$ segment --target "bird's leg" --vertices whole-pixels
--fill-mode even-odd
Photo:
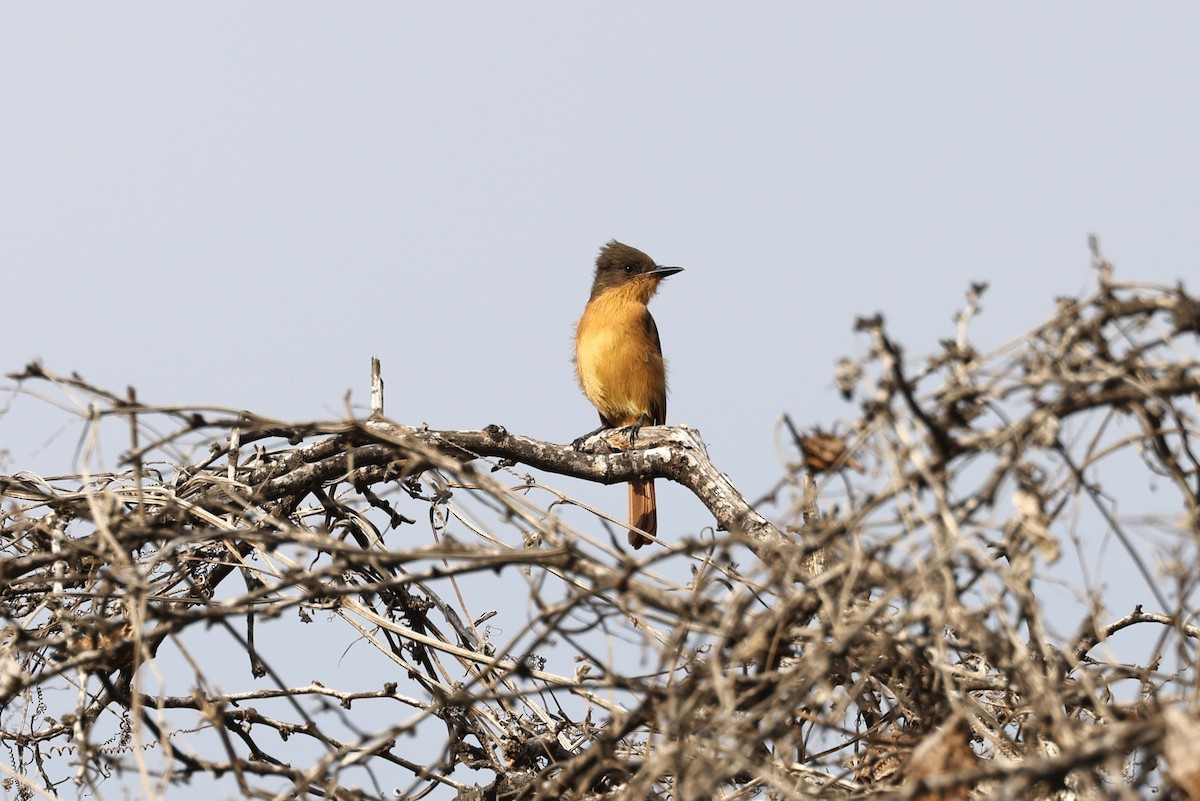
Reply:
[[[575,450],[582,450],[583,445],[586,440],[599,433],[608,429],[609,426],[602,424],[601,426],[573,440],[572,445]]]
[[[629,438],[630,444],[632,447],[642,426],[649,421],[648,415],[642,415],[636,422],[621,429],[622,433],[627,430],[629,433]]]

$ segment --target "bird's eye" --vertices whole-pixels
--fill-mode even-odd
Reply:
[[[628,274],[632,274],[635,268],[633,264],[625,264],[623,270]]]

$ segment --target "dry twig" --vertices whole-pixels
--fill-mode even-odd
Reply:
[[[840,367],[842,392],[861,398],[861,414],[822,456],[806,446],[807,468],[873,465],[869,474],[812,480],[801,462],[779,487],[777,523],[752,507],[709,460],[696,431],[644,429],[645,448],[613,454],[597,439],[586,452],[489,427],[481,431],[426,431],[382,418],[382,382],[375,381],[371,419],[289,424],[236,410],[154,406],[33,365],[13,379],[62,386],[94,403],[88,425],[123,418],[132,434],[121,468],[50,479],[22,472],[2,477],[4,634],[0,678],[7,785],[17,797],[91,792],[115,777],[151,796],[203,781],[249,797],[412,798],[849,798],[887,791],[898,798],[1022,798],[1139,796],[1173,778],[1182,797],[1195,797],[1195,766],[1183,744],[1196,723],[1195,549],[1200,539],[1200,466],[1195,455],[1199,302],[1182,288],[1117,285],[1097,253],[1100,287],[1089,297],[1061,300],[1052,318],[996,353],[979,354],[966,335],[985,287],[974,286],[954,334],[933,357],[913,365],[878,316],[858,323],[873,347],[864,362]],[[686,485],[710,511],[720,535],[623,553],[591,512],[525,469],[608,484],[647,474]],[[1098,585],[1082,587],[1079,610],[1053,609],[1046,580],[1066,553],[1107,537],[1126,547],[1144,609],[1113,619]],[[1136,518],[1117,508],[1136,469],[1159,486],[1158,516]],[[1120,647],[1116,635],[1153,630],[1142,649]]]

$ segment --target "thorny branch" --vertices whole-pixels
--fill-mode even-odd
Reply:
[[[0,661],[6,786],[18,797],[84,795],[113,780],[162,797],[186,783],[256,798],[769,798],[893,796],[897,798],[1034,797],[1137,797],[1157,787],[1200,800],[1200,776],[1179,745],[1197,725],[1196,547],[1200,540],[1200,465],[1196,455],[1200,302],[1182,288],[1114,283],[1111,268],[1095,251],[1099,285],[1089,297],[1061,299],[1048,321],[993,353],[979,353],[967,335],[986,287],[973,285],[956,331],[932,357],[913,361],[888,333],[881,315],[858,322],[872,345],[866,359],[839,367],[838,387],[861,406],[843,439],[819,430],[767,502],[754,509],[710,460],[696,430],[646,428],[636,450],[596,437],[582,451],[489,427],[479,431],[428,431],[379,418],[291,424],[236,410],[155,405],[32,365],[13,377],[22,391],[41,383],[89,398],[88,436],[112,418],[128,423],[129,445],[121,464],[52,479],[21,471],[1,478],[3,546],[0,575],[5,624]],[[547,475],[610,484],[649,474],[687,486],[712,514],[715,532],[663,543],[636,556],[621,549],[621,520],[610,520],[548,483]],[[1138,600],[1134,609],[1109,609],[1106,589],[1116,585]],[[1077,576],[1073,605],[1057,601],[1064,576]],[[867,464],[864,476],[818,474]],[[806,445],[789,418],[789,443]]]

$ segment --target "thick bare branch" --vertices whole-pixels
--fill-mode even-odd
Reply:
[[[374,373],[370,418],[290,423],[234,409],[150,405],[134,391],[112,392],[32,364],[12,379],[89,398],[85,435],[98,440],[103,420],[122,420],[130,433],[120,462],[49,478],[26,472],[1,477],[0,684],[8,783],[20,797],[98,794],[114,780],[125,794],[171,794],[185,784],[249,798],[747,798],[1063,798],[1138,797],[1168,788],[1191,798],[1197,773],[1187,745],[1195,727],[1200,467],[1196,455],[1200,302],[1180,287],[1119,284],[1095,247],[1099,284],[1088,297],[1059,299],[1047,321],[990,354],[977,349],[968,335],[985,287],[976,283],[937,352],[916,358],[893,338],[881,314],[863,321],[868,357],[838,366],[838,388],[860,408],[839,430],[786,416],[781,448],[796,454],[765,501],[752,505],[709,459],[698,430],[645,427],[631,449],[625,433],[592,438],[580,449],[488,427],[478,431],[428,431],[384,418],[381,373]],[[636,553],[624,552],[621,519],[590,508],[554,482],[618,483],[649,475],[688,487],[716,525]]]

